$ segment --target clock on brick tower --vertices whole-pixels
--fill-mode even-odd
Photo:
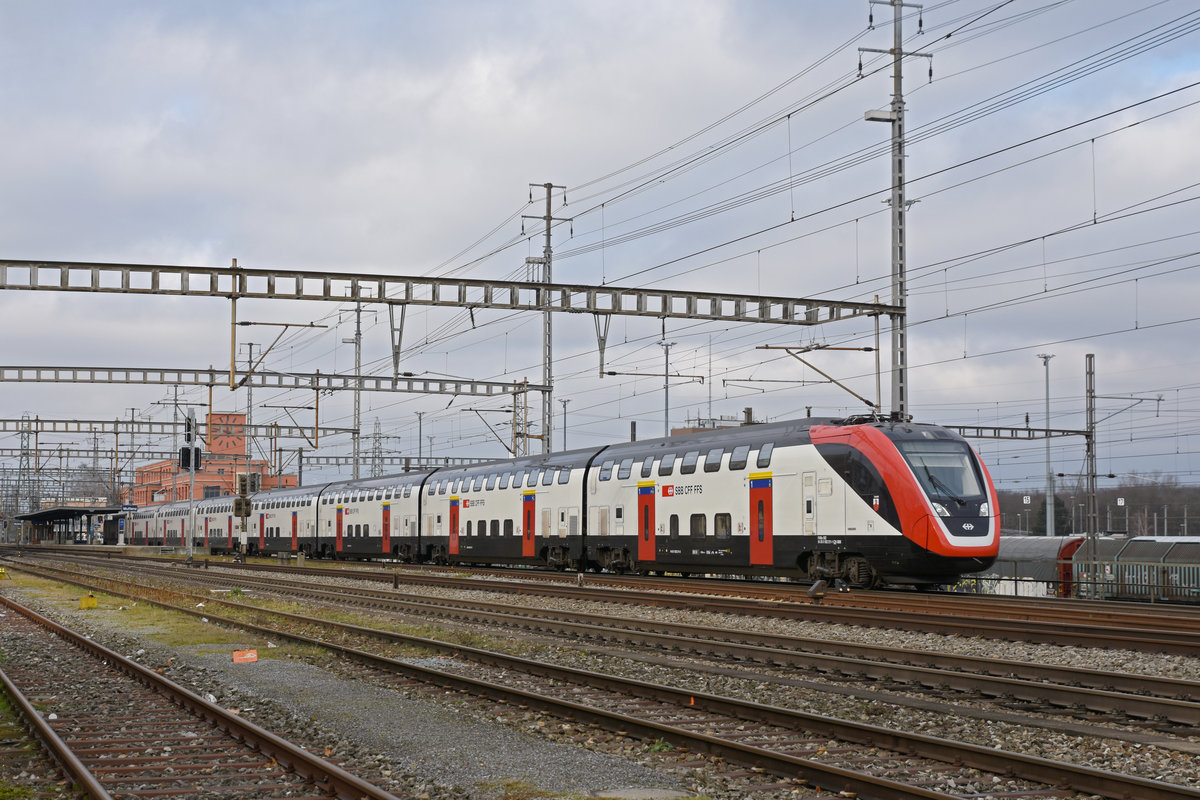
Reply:
[[[207,440],[209,453],[213,455],[229,455],[244,456],[246,452],[245,425],[245,415],[237,413],[216,413],[208,415]]]

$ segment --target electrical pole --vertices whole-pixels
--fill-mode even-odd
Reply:
[[[920,5],[894,0],[869,0],[870,5],[890,5],[893,9],[894,45],[889,51],[860,47],[860,52],[890,54],[893,58],[893,95],[889,111],[866,111],[865,120],[891,122],[892,168],[892,187],[890,200],[892,231],[892,304],[899,310],[892,313],[892,356],[891,415],[893,419],[903,420],[909,417],[907,399],[906,308],[906,219],[907,203],[905,199],[905,150],[903,84],[902,61],[907,56],[932,58],[932,54],[903,51],[902,12],[904,8],[922,9]],[[862,71],[860,55],[859,76]]]
[[[543,305],[546,309],[543,314],[543,384],[546,388],[543,393],[542,412],[542,453],[549,454],[551,450],[553,390],[552,381],[553,335],[552,312],[550,311],[549,286],[552,282],[552,261],[551,228],[553,221],[566,221],[566,218],[555,218],[552,213],[552,193],[555,188],[565,190],[565,186],[557,186],[551,183],[530,184],[531,189],[537,185],[545,189],[545,215],[541,217],[523,217],[533,219],[543,219],[545,226],[545,238],[542,258],[527,258],[525,263],[542,265],[542,282],[547,286],[542,299]],[[532,203],[532,191],[529,197]]]
[[[1045,535],[1051,537],[1055,535],[1054,517],[1054,476],[1051,465],[1051,446],[1049,430],[1051,426],[1050,407],[1050,393],[1049,362],[1055,354],[1037,354],[1037,357],[1043,359],[1045,370],[1045,390],[1046,397],[1045,401],[1046,427],[1046,474],[1047,478],[1046,501],[1046,516]]]
[[[356,302],[356,325],[354,337],[341,339],[343,343],[354,344],[355,348],[355,375],[353,395],[353,421],[352,444],[353,455],[352,478],[357,480],[360,476],[359,460],[360,456],[361,420],[361,344],[362,340],[361,321],[361,302]]]
[[[417,437],[418,443],[418,467],[422,462],[422,456],[423,452],[422,447],[422,419],[425,412],[415,412],[418,418],[418,433]]]
[[[567,417],[566,410],[567,404],[571,401],[568,399],[560,399],[559,401],[562,406],[562,448],[564,452],[567,448]]]
[[[245,383],[247,391],[247,407],[245,431],[246,448],[246,474],[249,475],[252,471],[253,436],[252,431],[252,411],[253,407],[252,398],[252,382],[248,379]],[[256,343],[244,343],[248,350],[247,357],[247,377],[253,370],[253,350]]]
[[[662,341],[657,343],[664,348],[664,438],[670,436],[669,421],[669,383],[670,379],[669,368],[669,356],[670,348],[677,343]]]

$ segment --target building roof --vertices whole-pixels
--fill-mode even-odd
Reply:
[[[118,506],[94,506],[90,507],[72,506],[61,506],[18,515],[14,518],[24,520],[36,523],[47,523],[98,515],[115,514],[121,512],[122,507]]]

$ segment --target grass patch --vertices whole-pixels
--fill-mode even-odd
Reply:
[[[38,796],[36,789],[32,787],[16,785],[4,779],[0,779],[0,800],[32,800]]]
[[[19,579],[13,579],[16,585],[64,612],[85,614],[92,619],[107,623],[114,628],[128,634],[143,637],[155,643],[174,648],[200,646],[207,652],[224,652],[245,647],[258,648],[260,658],[305,657],[316,648],[288,646],[282,643],[276,648],[268,648],[265,642],[256,644],[259,635],[225,628],[203,622],[201,618],[162,608],[145,599],[137,600],[112,595],[99,591],[92,591],[98,602],[98,608],[79,611],[78,602],[89,591],[74,585],[23,574]]]

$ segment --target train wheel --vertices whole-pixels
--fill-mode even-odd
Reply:
[[[865,558],[855,556],[845,560],[844,565],[846,580],[853,586],[857,588],[869,588],[876,583],[875,572]]]

